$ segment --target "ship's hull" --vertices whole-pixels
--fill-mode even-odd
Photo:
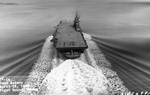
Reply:
[[[57,26],[54,34],[53,35],[53,39],[51,40],[54,44],[54,48],[56,48],[63,56],[64,54],[64,57],[71,59],[80,57],[81,53],[83,53],[85,49],[89,48],[88,47],[83,35],[82,31],[79,24],[78,18],[76,17],[74,22],[72,21],[73,22],[69,21],[61,21]]]

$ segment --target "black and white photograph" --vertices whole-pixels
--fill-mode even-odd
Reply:
[[[0,0],[0,95],[150,95],[150,0]]]

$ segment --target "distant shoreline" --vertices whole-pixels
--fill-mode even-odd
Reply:
[[[16,3],[4,3],[0,2],[0,5],[19,5]]]

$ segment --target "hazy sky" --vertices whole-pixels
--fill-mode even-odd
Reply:
[[[4,2],[9,2],[22,3],[58,3],[56,2],[63,3],[68,2],[73,3],[77,3],[78,2],[80,3],[83,2],[81,3],[88,2],[92,3],[90,2],[94,3],[98,3],[110,1],[112,2],[115,1],[132,1],[145,2],[150,2],[150,0],[1,0]]]
[[[86,1],[86,0],[2,0],[3,2],[16,2],[16,3],[55,3],[55,2],[76,2],[76,1]],[[87,0],[87,1],[92,1],[92,0]],[[95,0],[93,0],[94,2]],[[96,1],[97,1],[97,0]]]

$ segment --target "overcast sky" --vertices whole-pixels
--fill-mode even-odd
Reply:
[[[90,2],[95,3],[93,2],[98,3],[110,1],[112,2],[115,1],[132,1],[145,2],[150,2],[150,0],[1,0],[4,2],[8,2],[21,3],[58,3],[56,2],[62,3],[60,2],[65,3],[65,2],[74,3],[79,3],[83,2],[82,3],[88,2],[92,3]]]

